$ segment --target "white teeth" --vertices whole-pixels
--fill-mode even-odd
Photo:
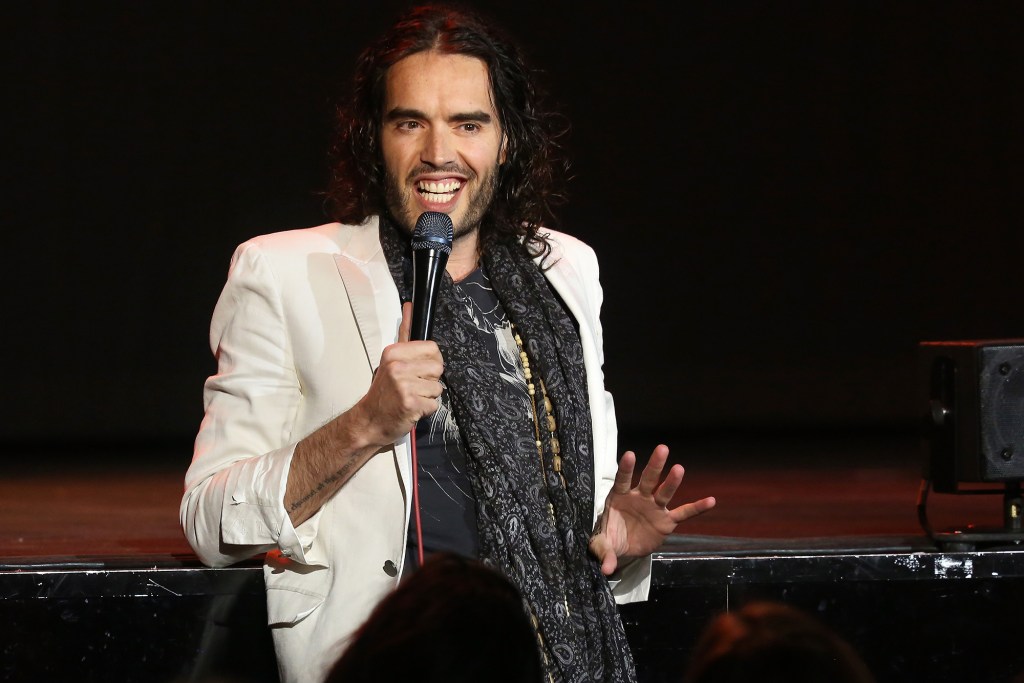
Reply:
[[[441,183],[426,181],[421,181],[419,184],[419,188],[421,192],[434,194],[441,193],[450,193],[456,191],[461,187],[461,183],[457,181],[450,181]]]

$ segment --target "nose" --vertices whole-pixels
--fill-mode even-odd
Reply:
[[[446,127],[432,126],[425,137],[423,147],[421,151],[421,161],[432,166],[440,167],[452,163],[455,159],[455,150],[450,133]]]

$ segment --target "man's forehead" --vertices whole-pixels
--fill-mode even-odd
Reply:
[[[453,97],[478,100],[483,99],[494,109],[490,76],[486,63],[478,57],[456,53],[445,53],[435,50],[429,50],[408,55],[391,66],[385,76],[386,92],[386,109],[396,106],[406,106],[410,103],[395,101],[410,97],[423,97],[433,99],[447,99]],[[475,102],[479,106],[483,102]]]
[[[477,65],[487,75],[487,65],[485,60],[475,55],[457,52],[449,52],[432,48],[411,53],[394,62],[389,68],[389,72],[399,65],[415,65],[421,69],[433,64],[454,62]]]

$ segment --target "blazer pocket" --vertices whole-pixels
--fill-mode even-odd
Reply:
[[[330,586],[331,570],[326,567],[315,565],[305,565],[290,561],[285,558],[268,556],[264,569],[264,575],[267,593],[268,626],[285,626],[299,623],[319,608],[324,602]]]

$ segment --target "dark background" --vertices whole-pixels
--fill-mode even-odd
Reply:
[[[487,7],[487,12],[524,44],[574,128],[569,142],[575,170],[562,227],[592,244],[603,262],[607,386],[616,394],[621,429],[634,433],[695,434],[913,431],[920,411],[914,350],[921,339],[1024,337],[1019,264],[1022,252],[1022,31],[1016,3],[784,3],[718,2],[582,5],[530,0]],[[2,278],[4,384],[0,443],[179,443],[183,460],[202,415],[201,383],[215,368],[205,333],[235,245],[255,234],[325,223],[321,200],[334,106],[345,89],[355,55],[406,3],[31,3],[5,24],[4,240]]]

